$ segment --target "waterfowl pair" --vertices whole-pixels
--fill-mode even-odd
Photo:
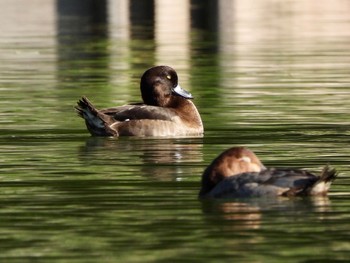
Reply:
[[[166,66],[157,66],[149,69],[142,75],[140,85],[143,102],[99,110],[95,108],[89,100],[85,97],[79,100],[76,107],[77,114],[84,119],[88,130],[94,136],[183,136],[202,135],[204,130],[200,115],[196,107],[192,101],[192,95],[181,87],[178,83],[178,76],[173,68]]]
[[[252,151],[243,147],[233,147],[220,154],[205,170],[202,176],[201,188],[199,193],[199,197],[204,198],[225,198],[248,197],[273,196],[285,196],[290,197],[294,196],[317,195],[326,195],[332,182],[336,177],[336,170],[326,166],[319,176],[305,170],[276,168],[266,168]]]
[[[96,109],[85,96],[79,101],[76,109],[79,116],[85,119],[86,126],[92,135],[97,136],[180,136],[199,135],[203,134],[203,125],[198,110],[190,99],[194,98],[191,94],[181,88],[178,83],[178,77],[174,69],[167,66],[157,66],[147,70],[141,78],[140,86],[143,103],[138,103],[100,110]],[[295,169],[286,169],[266,168],[251,150],[241,147],[236,147],[225,151],[221,154],[207,167],[202,176],[202,185],[199,195],[201,197],[237,197],[260,196],[287,196],[310,195],[325,195],[336,176],[336,171],[326,166],[319,176],[307,171]]]

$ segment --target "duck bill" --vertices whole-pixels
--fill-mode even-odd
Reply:
[[[193,98],[192,94],[180,87],[182,86],[178,85],[172,90],[175,94],[176,94],[187,99],[193,99]]]

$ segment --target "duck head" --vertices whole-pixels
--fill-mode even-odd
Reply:
[[[209,192],[221,181],[226,177],[228,177],[247,172],[259,172],[266,169],[265,167],[254,153],[250,150],[244,147],[234,147],[225,151],[218,156],[205,170],[202,176],[202,185],[199,196],[202,196]]]
[[[170,107],[172,103],[176,100],[176,97],[181,97],[187,99],[193,99],[192,94],[181,88],[181,87],[178,83],[178,77],[176,71],[172,68],[168,66],[158,66],[150,68],[146,71],[141,78],[140,86],[141,92],[142,97],[145,104],[150,105],[164,107]]]

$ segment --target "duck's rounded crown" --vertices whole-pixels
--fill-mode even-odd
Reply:
[[[187,99],[193,99],[192,95],[188,92],[180,87],[178,83],[178,77],[176,71],[172,68],[168,66],[157,66],[149,69],[145,71],[141,78],[140,85],[141,95],[143,100],[145,104],[155,106],[166,107],[170,107],[174,102],[174,95],[180,97]]]

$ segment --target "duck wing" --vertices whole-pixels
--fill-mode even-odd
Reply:
[[[244,173],[228,177],[219,183],[217,185],[207,196],[210,197],[222,197],[226,198],[245,197],[274,196],[288,196],[313,195],[317,195],[326,194],[332,182],[336,177],[336,171],[333,169],[329,169],[327,165],[320,176],[314,174],[305,170],[281,168],[276,169],[276,168],[267,169],[259,173]]]
[[[140,103],[132,104],[111,108],[105,109],[100,110],[100,112],[107,115],[111,117],[117,121],[122,121],[139,120],[146,119],[157,120],[172,121],[175,116],[176,118],[176,114],[173,109],[168,108],[153,106],[148,105]]]
[[[235,198],[246,197],[269,196],[276,196],[281,195],[281,187],[276,186],[270,183],[265,183],[273,178],[272,173],[265,171],[262,173],[255,172],[253,173],[251,172],[239,174],[227,177],[217,184],[205,197],[214,198]],[[284,192],[289,189],[283,189]]]

